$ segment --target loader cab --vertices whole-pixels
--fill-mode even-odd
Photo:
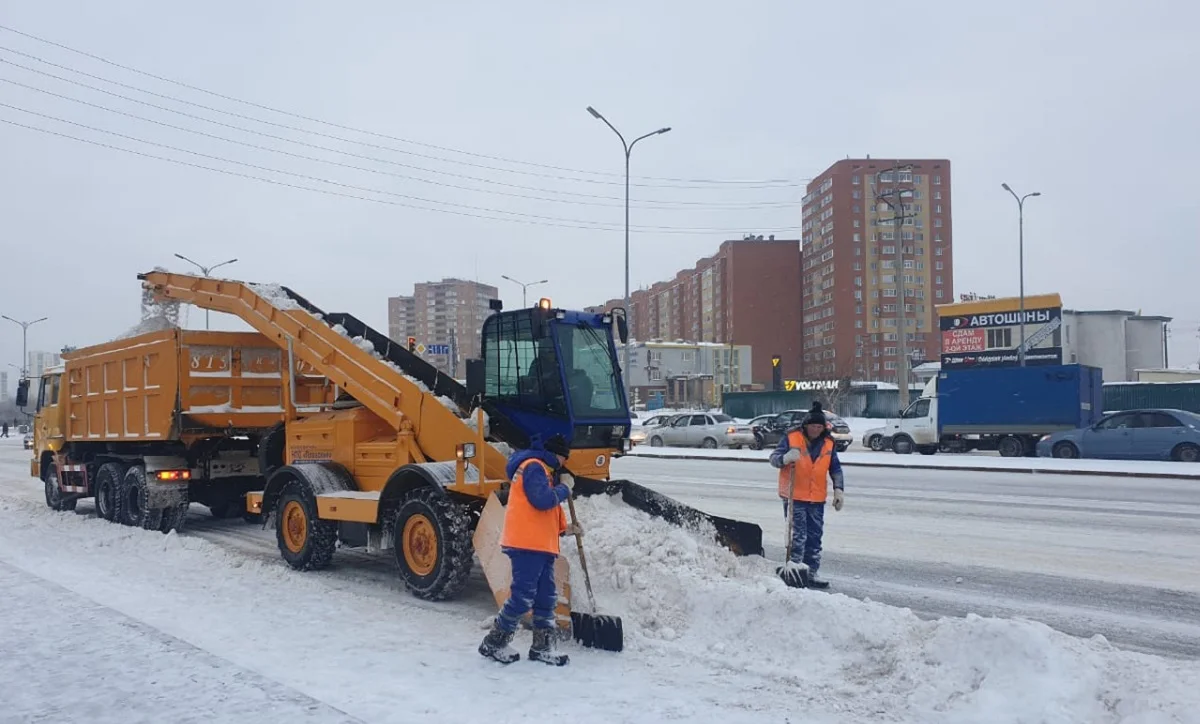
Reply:
[[[483,323],[481,359],[467,383],[472,396],[479,394],[529,435],[543,438],[560,433],[577,449],[623,449],[629,436],[631,421],[616,352],[613,329],[623,341],[627,335],[623,314],[600,314],[557,309],[545,298],[534,308],[496,312]]]

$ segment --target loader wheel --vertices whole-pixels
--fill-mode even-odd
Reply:
[[[471,518],[470,511],[452,501],[439,491],[428,487],[421,487],[410,492],[402,502],[397,512],[394,527],[394,546],[399,570],[406,587],[416,597],[426,600],[445,600],[457,596],[466,584],[473,562],[473,549],[471,541]]]
[[[337,523],[318,519],[315,497],[308,487],[298,482],[292,482],[286,486],[279,500],[276,510],[276,528],[278,545],[283,557],[291,567],[297,570],[318,570],[329,566],[335,550],[337,538]]]
[[[116,521],[117,498],[127,469],[121,463],[111,462],[101,466],[97,473],[95,487],[95,504],[97,516],[108,521]]]
[[[56,511],[72,511],[76,508],[77,498],[66,498],[58,484],[58,473],[56,465],[50,464],[46,469],[44,477],[45,497],[47,506]]]

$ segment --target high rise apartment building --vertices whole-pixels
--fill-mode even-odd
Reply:
[[[771,356],[777,354],[782,357],[785,376],[798,372],[800,349],[800,258],[798,241],[755,236],[723,242],[716,254],[698,261],[693,268],[682,270],[671,279],[631,293],[629,314],[631,338],[644,342],[654,341],[747,345],[752,349],[751,376],[753,383],[769,385],[772,378]],[[735,349],[730,360],[732,379],[741,379]],[[623,300],[609,300],[603,310],[623,305]]]
[[[43,351],[34,351],[32,350],[28,352],[27,366],[27,374],[34,379],[40,378],[46,369],[57,366],[62,362],[61,355],[58,353]]]
[[[897,381],[901,314],[906,322],[909,355],[913,363],[940,358],[940,337],[935,306],[953,301],[951,195],[951,168],[948,159],[878,160],[869,158],[838,161],[809,183],[802,205],[803,341],[802,376]],[[900,238],[896,238],[893,210],[887,201],[903,204]]]
[[[388,326],[390,338],[401,343],[411,336],[424,348],[423,357],[443,371],[461,378],[465,373],[465,360],[479,355],[482,324],[490,313],[489,301],[498,298],[498,289],[492,286],[459,279],[448,278],[438,282],[416,283],[412,296],[391,297],[388,301]]]

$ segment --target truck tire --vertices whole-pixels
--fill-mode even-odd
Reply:
[[[320,570],[330,565],[336,546],[337,538],[337,522],[319,520],[315,495],[307,483],[294,480],[286,485],[275,509],[277,541],[282,556],[292,568],[303,571]]]
[[[1025,445],[1021,439],[1013,436],[1008,436],[1001,439],[998,444],[997,449],[1002,457],[1021,457],[1025,455]]]
[[[97,517],[111,522],[116,521],[116,513],[117,499],[126,470],[125,466],[118,462],[111,462],[101,465],[96,475],[95,492],[95,504]]]
[[[124,525],[154,530],[161,524],[161,511],[151,510],[148,506],[148,496],[146,474],[144,466],[136,465],[128,468],[119,487],[114,510],[115,520]]]
[[[185,526],[190,506],[188,502],[184,502],[161,510],[160,515],[159,530],[165,534],[173,530],[179,532],[183,530]]]
[[[395,554],[401,577],[407,589],[417,598],[434,601],[451,599],[459,594],[467,582],[473,563],[470,511],[452,501],[442,492],[431,487],[422,486],[412,490],[403,498],[397,511],[393,528]]]
[[[1054,445],[1052,452],[1053,458],[1072,459],[1078,459],[1080,456],[1080,450],[1071,442],[1065,440]]]
[[[76,509],[77,498],[65,496],[59,485],[57,467],[52,463],[45,466],[44,481],[44,491],[47,506],[56,511],[72,511]]]
[[[928,456],[937,454],[939,451],[939,445],[923,445],[917,447],[917,451],[922,455]]]
[[[286,435],[285,428],[282,423],[278,423],[259,438],[257,457],[259,465],[259,474],[265,479],[269,477],[272,471],[285,464],[286,442]]]
[[[913,440],[906,435],[898,435],[892,439],[892,449],[895,454],[907,455],[912,453],[915,446]]]
[[[1177,461],[1184,462],[1200,462],[1200,446],[1189,443],[1184,443],[1177,446],[1172,453],[1172,458]]]

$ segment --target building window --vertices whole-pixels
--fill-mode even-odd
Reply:
[[[863,320],[856,320],[855,324],[855,328],[858,329],[862,329],[863,327]]]
[[[855,228],[861,228],[861,221],[858,219],[854,219],[853,226]]]
[[[861,181],[859,175],[853,175],[852,178],[852,184],[855,185],[860,185]]]
[[[939,271],[943,270],[944,267],[943,262],[939,261],[935,263],[935,268],[938,272]]]
[[[936,175],[932,177],[933,179],[933,185],[941,185],[941,177],[940,175]]]
[[[855,290],[854,296],[855,300],[860,301],[863,299],[862,292],[861,290]]]
[[[939,228],[943,226],[941,218],[935,218],[934,222],[934,226]]]
[[[934,192],[934,199],[937,200],[941,200],[942,196],[941,197],[941,192],[942,191],[938,190]]]
[[[935,284],[940,285],[942,284],[942,279],[941,275],[937,275],[935,278]]]
[[[919,174],[914,174],[912,178],[914,184],[918,184],[922,183],[922,181],[923,177]]]
[[[938,299],[942,299],[943,297],[943,292],[941,289],[937,289],[935,293],[935,297]]]
[[[862,196],[861,191],[857,190],[853,190],[855,191],[852,191],[852,198],[855,199],[861,199]]]
[[[857,232],[856,231],[853,235],[853,241],[857,243],[857,242],[861,242],[861,234]]]
[[[1012,348],[1012,328],[997,328],[995,329],[987,329],[987,343],[988,349],[1008,349]]]
[[[941,214],[942,212],[942,205],[940,204],[936,204],[935,207],[935,213],[937,214]]]
[[[943,254],[943,249],[944,248],[940,247],[935,250],[935,255],[938,256],[942,256]]]
[[[884,364],[884,369],[890,371],[894,371],[898,364],[894,361],[886,361]]]

